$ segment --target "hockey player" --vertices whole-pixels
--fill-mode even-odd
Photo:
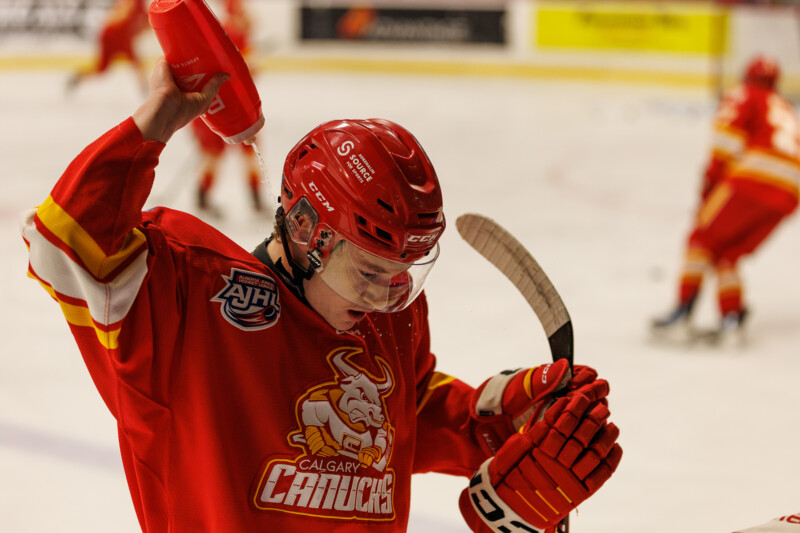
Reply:
[[[705,274],[710,268],[715,271],[718,285],[717,296],[721,319],[717,335],[739,337],[748,311],[743,301],[738,265],[741,258],[754,252],[785,218],[796,209],[798,202],[798,182],[800,178],[800,127],[794,108],[775,89],[780,67],[773,59],[759,55],[747,65],[742,83],[725,95],[715,116],[712,154],[704,175],[700,205],[686,247],[684,264],[680,277],[677,305],[673,311],[653,322],[653,331],[660,335],[679,332],[682,337],[688,332],[691,314]]]
[[[104,73],[115,59],[122,59],[130,63],[133,67],[141,87],[147,93],[147,77],[135,48],[136,39],[148,26],[144,0],[116,0],[98,38],[98,57],[96,63],[90,69],[80,70],[71,76],[67,84],[67,89],[72,90],[88,77]]]
[[[163,58],[154,69],[149,96],[133,115],[92,143],[71,163],[46,200],[28,216],[22,231],[30,253],[29,273],[59,302],[98,390],[118,422],[120,447],[132,498],[143,531],[208,532],[292,531],[404,531],[408,524],[411,474],[433,471],[466,477],[460,508],[473,531],[552,531],[558,521],[606,483],[620,462],[619,431],[608,419],[608,383],[587,366],[571,368],[563,361],[494,376],[476,389],[435,369],[422,284],[439,255],[438,241],[445,227],[440,187],[434,169],[417,140],[401,126],[382,119],[330,121],[312,130],[287,155],[275,233],[249,253],[201,220],[164,207],[141,212],[153,182],[159,155],[172,134],[205,111],[226,77],[216,74],[199,93],[180,93]]]
[[[191,129],[202,153],[199,183],[197,187],[197,206],[201,213],[207,213],[217,217],[220,213],[210,201],[209,196],[217,178],[220,161],[225,153],[234,150],[243,156],[246,180],[252,207],[257,212],[261,212],[263,208],[260,192],[261,172],[256,154],[252,147],[244,144],[230,145],[212,131],[201,118],[191,122]],[[225,17],[223,24],[229,36],[245,59],[250,55],[249,37],[251,24],[241,0],[227,0],[224,5]],[[252,73],[252,65],[249,66]]]

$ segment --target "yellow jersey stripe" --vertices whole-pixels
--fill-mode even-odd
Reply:
[[[723,205],[727,202],[731,195],[731,190],[726,184],[722,184],[713,190],[710,197],[706,200],[700,210],[698,217],[700,226],[706,226],[710,221],[714,219]]]
[[[439,387],[455,380],[454,377],[442,373],[436,372],[433,375],[423,396],[417,407],[417,415],[424,408],[434,390]]]
[[[99,342],[107,349],[111,350],[118,348],[118,338],[121,328],[117,327],[107,331],[99,328],[92,318],[88,308],[83,306],[76,305],[68,303],[61,299],[53,288],[29,271],[28,276],[37,280],[48,293],[53,298],[57,301],[67,321],[72,325],[80,327],[92,327]]]
[[[129,234],[123,247],[115,254],[107,256],[93,238],[65,211],[50,197],[37,209],[37,216],[45,227],[69,247],[76,252],[92,274],[99,279],[103,279],[140,248],[145,242],[145,237],[140,230],[135,229]]]

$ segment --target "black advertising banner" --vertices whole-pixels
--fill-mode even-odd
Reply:
[[[54,35],[73,34],[77,36],[94,35],[97,26],[107,15],[114,0],[0,0],[0,36],[23,33],[45,35]]]
[[[496,9],[406,9],[375,7],[319,7],[303,6],[301,10],[301,39],[306,41],[313,40],[329,40],[371,42],[448,43],[467,43],[504,45],[507,41],[505,24],[506,12],[503,6]]]

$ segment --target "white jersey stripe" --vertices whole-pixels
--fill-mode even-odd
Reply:
[[[760,174],[788,182],[796,187],[800,182],[800,166],[792,162],[788,162],[777,157],[771,156],[767,154],[758,152],[750,152],[739,161],[736,166],[736,171],[742,171]]]
[[[98,323],[106,326],[121,321],[128,313],[147,273],[147,249],[142,250],[136,258],[112,280],[107,282],[99,282],[81,266],[77,264],[64,252],[47,240],[37,229],[34,222],[35,209],[26,213],[23,225],[23,234],[30,246],[30,266],[40,279],[51,286],[56,292],[71,298],[85,301],[92,319]]]
[[[741,134],[737,134],[729,131],[716,130],[713,135],[712,142],[712,146],[715,150],[730,156],[734,156],[740,153],[744,147],[744,138]]]

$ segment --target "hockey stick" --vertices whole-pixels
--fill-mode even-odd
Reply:
[[[456,221],[457,230],[463,239],[510,280],[523,296],[540,321],[547,337],[553,360],[567,359],[571,368],[573,364],[573,331],[570,316],[559,294],[538,263],[523,245],[512,235],[493,220],[478,214],[463,214]],[[558,524],[557,533],[569,533],[569,514]]]
[[[523,296],[540,321],[547,337],[553,360],[567,359],[572,367],[573,361],[573,331],[570,316],[560,296],[551,282],[535,259],[517,239],[493,220],[478,214],[464,214],[456,219],[456,226],[462,238],[479,253],[496,267],[510,280]]]

